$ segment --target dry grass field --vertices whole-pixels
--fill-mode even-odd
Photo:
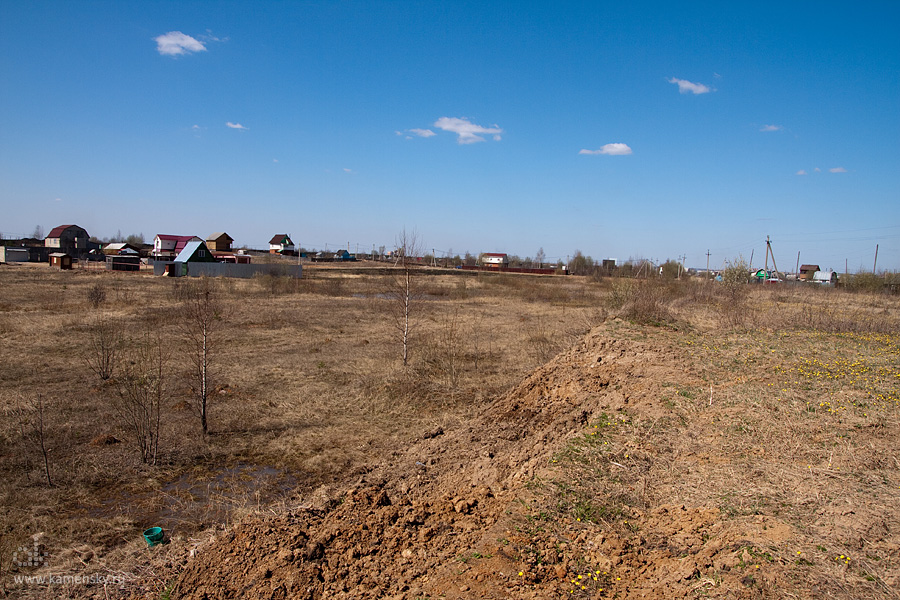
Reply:
[[[273,278],[211,281],[221,312],[212,336],[208,436],[203,436],[192,402],[195,390],[183,308],[196,282],[145,275],[50,271],[46,267],[0,266],[0,431],[3,508],[0,517],[0,584],[7,595],[43,597],[619,597],[785,597],[896,598],[900,593],[900,335],[900,301],[895,297],[802,287],[727,289],[714,284],[433,272],[418,275],[410,365],[402,367],[391,274],[383,269],[308,268],[299,282]],[[116,409],[132,352],[153,337],[164,348],[157,464],[143,463],[136,438]],[[116,331],[123,350],[109,380],[95,374],[98,322]],[[113,582],[21,583],[18,575],[116,576]],[[139,533],[153,524],[165,528],[172,543],[148,550]],[[21,566],[22,548],[47,554],[37,567]]]

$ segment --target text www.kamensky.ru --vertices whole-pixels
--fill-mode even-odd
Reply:
[[[35,585],[121,585],[125,583],[126,579],[125,575],[105,574],[77,575],[63,575],[50,574],[46,575],[15,575],[13,579],[16,584]]]

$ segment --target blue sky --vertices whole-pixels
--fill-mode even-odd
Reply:
[[[688,266],[718,266],[740,254],[760,264],[769,234],[781,270],[793,270],[797,259],[840,270],[872,269],[877,244],[879,269],[900,267],[900,2],[661,3],[649,2],[39,2],[0,2],[0,231],[7,236],[74,222],[98,237],[142,232],[149,241],[157,233],[206,235],[225,230],[241,245],[262,248],[275,233],[289,232],[299,245],[320,248],[391,246],[402,229],[415,230],[427,249],[455,253],[504,252],[532,257],[540,247],[551,260],[581,251],[594,257],[672,259],[685,254]]]

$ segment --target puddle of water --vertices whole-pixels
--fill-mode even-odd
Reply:
[[[298,482],[293,476],[273,467],[241,463],[205,476],[189,472],[155,490],[131,494],[123,493],[102,502],[100,506],[90,508],[88,512],[92,517],[103,518],[119,515],[128,516],[141,526],[159,526],[170,532],[174,530],[193,530],[204,525],[231,521],[235,512],[244,509],[259,509],[289,498]]]

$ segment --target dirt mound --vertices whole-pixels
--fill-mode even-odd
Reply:
[[[579,345],[540,368],[476,419],[455,429],[425,432],[421,440],[370,471],[343,494],[278,517],[248,520],[199,548],[180,576],[172,597],[197,599],[240,598],[514,598],[581,597],[656,598],[713,597],[816,597],[842,587],[810,576],[798,577],[794,570],[806,557],[787,553],[797,533],[788,520],[769,514],[722,515],[715,490],[703,489],[703,475],[674,468],[673,450],[686,430],[676,425],[663,429],[673,411],[663,401],[668,386],[696,387],[701,381],[690,361],[669,342],[612,337],[606,327],[593,331]],[[640,438],[613,440],[620,448],[604,457],[610,473],[602,507],[581,501],[573,487],[558,483],[561,457],[587,452],[601,437],[596,432],[633,418],[650,424]],[[713,442],[698,436],[692,440],[694,455],[716,455]],[[722,417],[712,406],[702,419]],[[584,446],[572,445],[572,440],[585,439]]]

